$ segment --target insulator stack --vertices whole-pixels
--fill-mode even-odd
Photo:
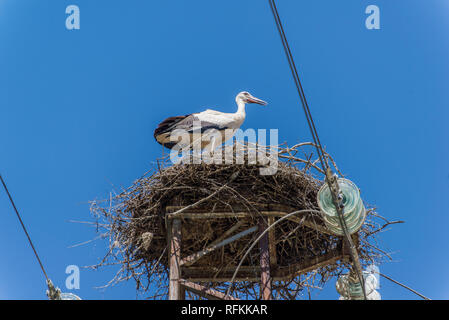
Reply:
[[[339,178],[338,181],[342,196],[342,202],[344,206],[344,217],[349,233],[352,234],[358,231],[365,221],[366,211],[360,196],[360,192],[356,185],[349,180],[343,178]],[[318,204],[322,213],[324,222],[329,231],[336,235],[340,236],[344,235],[340,222],[337,211],[334,205],[331,192],[327,183],[325,183],[320,189],[317,196]]]
[[[362,286],[357,277],[354,273],[349,273],[351,274],[341,275],[337,281],[336,286],[337,292],[341,295],[339,300],[364,300]],[[381,297],[379,293],[376,289],[378,286],[378,279],[374,274],[364,271],[363,275],[365,287],[365,291],[367,300],[381,300]]]

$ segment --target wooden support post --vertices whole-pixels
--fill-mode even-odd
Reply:
[[[181,285],[181,281],[180,284],[180,299],[178,300],[185,300],[186,295],[186,291],[185,287]]]
[[[181,221],[178,219],[174,219],[171,223],[171,230],[169,238],[169,258],[170,264],[169,281],[169,300],[182,300],[186,297],[182,297],[182,292],[185,291],[181,289],[180,282],[180,264],[181,242]]]
[[[268,232],[260,240],[259,244],[260,250],[260,263],[261,275],[260,292],[262,300],[271,300],[272,296],[271,292],[272,288],[272,282],[270,268],[270,258]],[[267,224],[263,218],[260,218],[259,223],[259,234],[263,232],[267,228]]]
[[[277,258],[276,245],[275,228],[271,228],[268,232],[269,243],[270,263],[271,268],[275,268],[277,265]],[[271,226],[274,222],[275,224],[275,217],[268,217],[268,225]]]

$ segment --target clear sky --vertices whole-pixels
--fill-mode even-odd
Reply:
[[[162,152],[151,136],[155,127],[164,117],[200,111],[206,107],[235,112],[234,98],[239,91],[246,90],[269,102],[269,107],[249,106],[243,128],[278,128],[280,142],[294,143],[311,139],[267,1],[257,0],[195,1],[17,0],[0,0],[0,172],[6,180],[52,281],[65,291],[66,265],[94,265],[106,251],[102,240],[74,248],[68,246],[94,238],[95,228],[68,222],[72,220],[92,220],[87,201],[106,197],[112,186],[127,186],[152,166]],[[447,86],[449,78],[449,4],[447,0],[319,0],[309,1],[277,0],[278,6],[322,142],[348,177],[360,187],[364,201],[376,205],[383,216],[407,221],[382,234],[382,247],[393,253],[394,262],[382,265],[381,271],[432,298],[449,299],[448,215],[449,169],[448,135],[449,95]],[[46,286],[39,267],[4,193],[0,191],[0,299],[44,299]],[[104,291],[93,288],[104,284],[115,274],[115,268],[96,271],[81,269],[81,289],[71,291],[86,299],[136,299],[134,283],[127,283]],[[381,278],[380,294],[386,299],[410,299],[416,296]],[[381,30],[367,30],[365,8],[372,3],[380,8]],[[66,6],[79,5],[81,17],[80,30],[66,30]],[[336,299],[338,295],[331,282],[322,292],[315,292],[314,298]]]

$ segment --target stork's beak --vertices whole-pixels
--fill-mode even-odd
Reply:
[[[261,105],[266,106],[268,103],[264,101],[253,96],[252,96],[247,99],[248,104],[249,103],[253,103]]]

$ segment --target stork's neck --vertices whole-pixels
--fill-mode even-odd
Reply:
[[[246,115],[245,110],[245,103],[243,101],[239,99],[239,100],[235,101],[237,102],[238,109],[236,113],[236,115],[240,116],[244,118],[245,118]]]

